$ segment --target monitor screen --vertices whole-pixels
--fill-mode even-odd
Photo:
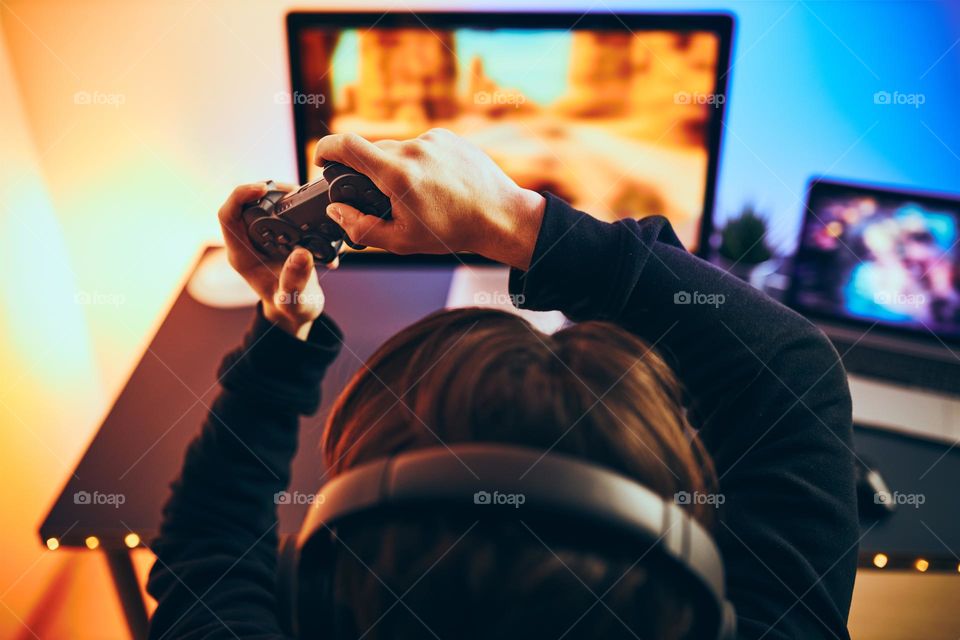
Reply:
[[[810,190],[807,213],[795,264],[791,298],[797,308],[817,314],[905,329],[942,339],[960,339],[960,200],[865,187],[815,181]]]
[[[315,141],[330,132],[355,132],[371,140],[412,138],[435,126],[450,129],[483,148],[520,186],[556,194],[582,210],[607,221],[660,213],[670,219],[681,240],[691,249],[701,244],[701,221],[711,213],[716,156],[723,110],[731,23],[726,16],[588,16],[552,14],[419,14],[412,16],[345,14],[292,14],[290,22],[294,110],[302,181],[321,175],[312,162]]]

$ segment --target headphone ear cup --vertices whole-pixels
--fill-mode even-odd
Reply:
[[[293,612],[294,633],[295,637],[305,640],[336,638],[334,588],[335,546],[332,534],[327,528],[317,530],[300,547],[297,561],[296,578],[295,608]]]

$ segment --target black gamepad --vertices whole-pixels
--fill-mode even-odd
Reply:
[[[300,187],[295,191],[288,193],[278,190],[272,181],[268,182],[268,191],[259,201],[245,205],[242,214],[251,241],[265,256],[281,261],[298,245],[310,250],[318,262],[329,263],[336,258],[344,241],[353,248],[364,248],[349,240],[342,228],[327,216],[326,209],[331,202],[339,202],[350,205],[364,213],[386,219],[390,217],[391,205],[389,198],[379,190],[369,178],[342,164],[330,162],[323,167],[323,177]]]

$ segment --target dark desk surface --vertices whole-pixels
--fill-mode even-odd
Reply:
[[[41,527],[41,538],[57,537],[62,545],[83,547],[86,536],[97,535],[103,548],[122,548],[124,535],[135,531],[146,542],[155,534],[170,482],[177,476],[186,446],[197,431],[218,390],[215,373],[223,355],[238,345],[251,319],[252,308],[223,309],[206,306],[182,290],[169,313],[96,436]],[[329,312],[345,330],[346,346],[323,382],[324,402],[316,416],[303,422],[300,452],[295,462],[291,491],[315,492],[322,473],[317,450],[321,429],[330,404],[347,380],[380,343],[401,328],[445,304],[453,267],[362,264],[358,261],[347,261],[339,271],[325,274],[323,282]],[[876,430],[858,429],[855,435],[857,450],[881,471],[892,491],[923,494],[926,502],[917,509],[903,504],[891,518],[872,527],[862,541],[863,553],[913,554],[949,558],[960,552],[960,491],[960,449]],[[296,532],[306,505],[280,505],[280,532]],[[76,492],[123,495],[123,504],[76,504]]]
[[[123,539],[131,530],[148,542],[157,530],[161,508],[169,493],[169,484],[178,474],[186,447],[198,430],[219,389],[215,375],[223,355],[238,346],[253,317],[253,307],[226,309],[207,306],[194,299],[185,289],[181,291],[146,352],[41,527],[41,538],[57,537],[62,545],[83,547],[86,536],[97,535],[103,548],[123,547]],[[317,415],[302,422],[301,448],[294,465],[291,491],[316,492],[322,472],[318,452],[321,428],[333,399],[362,362],[390,335],[423,316],[444,306],[452,274],[451,266],[425,266],[369,265],[347,260],[341,269],[323,274],[328,311],[344,330],[346,346],[329,370],[323,384],[323,403]],[[296,532],[307,505],[280,505],[280,532]],[[124,496],[123,504],[76,504],[76,492]]]

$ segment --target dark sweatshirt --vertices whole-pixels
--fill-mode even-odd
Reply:
[[[510,291],[529,309],[559,310],[575,321],[598,319],[617,323],[652,343],[675,369],[688,395],[691,419],[715,462],[724,501],[716,536],[726,567],[728,596],[737,609],[739,638],[847,638],[846,622],[854,580],[859,534],[854,488],[850,395],[839,357],[823,334],[803,318],[730,275],[687,253],[663,217],[602,223],[550,195],[529,270],[510,272]],[[321,377],[338,352],[343,337],[335,324],[323,315],[304,342],[274,327],[259,313],[241,348],[225,358],[220,373],[222,389],[197,439],[189,446],[181,475],[165,508],[148,590],[159,602],[151,623],[151,638],[282,638],[274,592],[278,537],[274,494],[286,488],[296,448],[299,416],[317,411]]]

